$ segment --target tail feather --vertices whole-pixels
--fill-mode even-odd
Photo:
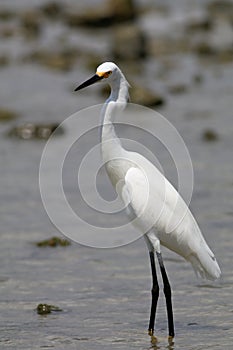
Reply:
[[[214,255],[210,249],[205,242],[204,243],[201,247],[201,249],[198,249],[198,254],[197,252],[190,254],[190,255],[187,260],[189,260],[196,274],[201,276],[202,278],[210,280],[214,280],[220,277],[221,273],[221,271]]]

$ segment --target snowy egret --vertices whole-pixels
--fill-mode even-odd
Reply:
[[[194,271],[202,277],[207,279],[214,280],[220,276],[221,272],[213,253],[208,246],[193,216],[184,201],[172,185],[152,163],[140,154],[125,150],[115,132],[113,122],[116,112],[121,111],[125,108],[128,100],[128,91],[129,85],[125,77],[117,65],[111,62],[105,62],[97,68],[95,75],[77,87],[75,92],[99,81],[103,81],[109,84],[111,88],[111,94],[103,106],[101,114],[102,120],[101,141],[103,158],[109,178],[124,202],[126,202],[129,215],[133,214],[137,219],[134,224],[142,230],[149,252],[152,275],[152,298],[148,334],[153,336],[157,303],[159,295],[159,286],[157,277],[154,253],[157,257],[163,281],[167,311],[169,339],[175,336],[172,305],[171,288],[164,265],[160,248],[160,244],[179,254],[192,264]]]

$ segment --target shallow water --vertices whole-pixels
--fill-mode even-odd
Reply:
[[[140,239],[133,243],[116,249],[97,249],[85,247],[75,243],[65,248],[39,248],[33,243],[59,234],[48,218],[41,201],[38,182],[40,160],[44,145],[44,141],[25,141],[7,138],[5,134],[14,123],[1,124],[0,152],[1,160],[0,192],[1,232],[0,257],[1,261],[0,286],[1,337],[0,349],[102,349],[157,349],[214,350],[231,349],[233,338],[233,313],[232,302],[233,284],[232,269],[233,179],[233,163],[232,159],[233,139],[232,103],[233,77],[232,65],[201,65],[190,55],[178,55],[174,60],[176,67],[169,79],[190,81],[191,74],[200,71],[205,80],[201,85],[190,84],[187,93],[168,97],[168,102],[160,111],[179,131],[189,150],[194,167],[194,189],[191,207],[209,244],[215,253],[223,273],[221,280],[214,283],[197,281],[190,265],[164,248],[163,254],[173,291],[176,337],[172,346],[167,343],[167,325],[164,300],[161,292],[158,308],[156,332],[159,343],[152,345],[146,331],[149,318],[151,281],[148,254],[144,241]],[[20,66],[16,63],[0,70],[1,104],[21,113],[20,122],[25,120],[41,122],[61,121],[76,111],[93,104],[102,102],[102,98],[95,94],[95,87],[89,94],[75,95],[69,92],[71,87],[86,77],[86,72],[82,69],[63,74],[48,71],[37,66],[27,65]],[[170,163],[167,153],[162,150],[158,157],[169,179],[176,180],[175,169]],[[42,316],[37,314],[35,309],[40,302],[59,306],[64,311]],[[154,61],[147,61],[147,79],[151,76],[150,85],[164,89],[164,82],[154,79]],[[215,130],[220,138],[215,142],[204,142],[201,138],[202,133],[207,127]],[[75,194],[72,181],[67,189],[67,194],[74,202]],[[100,186],[104,187],[105,177],[100,177]]]

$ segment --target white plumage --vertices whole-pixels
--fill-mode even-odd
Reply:
[[[183,257],[191,263],[196,273],[204,278],[212,280],[217,279],[220,275],[220,269],[214,255],[208,246],[192,214],[183,200],[175,189],[171,184],[153,164],[139,154],[125,151],[121,155],[122,159],[121,164],[132,161],[133,166],[129,167],[125,163],[125,175],[122,170],[118,177],[115,171],[114,161],[110,161],[110,165],[106,165],[107,172],[114,185],[119,181],[123,181],[124,185],[120,194],[126,205],[129,203],[131,210],[137,218],[132,223],[146,234],[150,231],[150,242],[152,237],[151,232],[158,239],[160,243]]]
[[[123,148],[115,133],[114,127],[112,123],[116,113],[123,110],[127,104],[128,96],[128,89],[129,85],[120,69],[113,62],[107,62],[100,65],[97,69],[95,76],[79,86],[76,90],[80,90],[96,81],[101,80],[109,84],[111,88],[111,93],[102,110],[102,154],[108,175],[113,185],[127,206],[127,210],[131,218],[134,218],[133,224],[143,232],[147,244],[150,251],[160,253],[160,244],[179,254],[191,263],[196,273],[205,278],[213,280],[219,277],[221,272],[213,253],[208,246],[194,218],[186,204],[172,185],[164,176],[153,164],[140,154],[128,151]],[[169,334],[174,337],[174,328]]]

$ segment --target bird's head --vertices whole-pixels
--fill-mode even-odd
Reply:
[[[105,62],[100,65],[97,68],[95,75],[90,78],[77,87],[75,90],[76,91],[80,90],[93,84],[100,81],[103,81],[110,84],[113,81],[119,76],[121,72],[120,70],[115,63],[111,62]]]

